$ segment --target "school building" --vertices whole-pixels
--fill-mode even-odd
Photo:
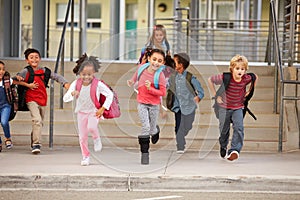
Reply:
[[[64,42],[64,58],[76,58],[84,52],[95,55],[102,59],[109,60],[137,60],[140,50],[146,44],[155,23],[163,24],[167,30],[167,37],[171,44],[172,52],[185,51],[189,52],[193,60],[202,60],[208,57],[213,60],[226,60],[237,53],[247,54],[252,61],[265,62],[267,48],[269,24],[269,0],[109,0],[77,0],[73,1],[67,0],[0,0],[1,19],[0,24],[0,57],[22,57],[23,51],[29,47],[34,47],[40,50],[43,56],[47,58],[56,58],[60,42],[63,28],[66,18],[67,8],[70,7],[67,23]],[[282,13],[283,1],[276,1],[277,12]]]

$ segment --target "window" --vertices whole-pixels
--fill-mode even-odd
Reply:
[[[87,7],[87,27],[90,28],[101,28],[101,4],[88,4]],[[64,25],[65,16],[67,8],[67,4],[62,4],[58,3],[56,7],[57,12],[56,19],[56,26],[58,26],[59,27]],[[78,4],[74,4],[74,27],[78,27],[79,21],[79,6]],[[71,26],[71,15],[69,12],[68,25],[69,26]]]

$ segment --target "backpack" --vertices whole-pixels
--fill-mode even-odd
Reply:
[[[154,85],[156,89],[159,89],[159,79],[160,73],[164,70],[165,66],[162,66],[156,70],[154,76]],[[144,64],[140,67],[138,69],[137,79],[138,81],[143,71],[149,67],[150,63],[146,63]]]
[[[167,107],[171,112],[174,104],[175,96],[175,90],[176,86],[175,79],[175,74],[172,74],[169,80],[170,80],[170,86],[167,91],[166,103]],[[186,85],[190,91],[196,95],[197,95],[193,86],[191,82],[193,74],[187,71],[186,78],[187,83],[190,83]]]
[[[18,110],[18,95],[16,91],[16,87],[15,85],[10,83],[10,74],[7,72],[6,71],[3,77],[3,85],[8,103],[11,105],[11,110],[9,118],[9,121],[13,120],[15,117]]]
[[[102,94],[100,92],[100,97],[98,102],[97,100],[96,93],[97,85],[98,87],[98,82],[100,81],[106,85],[113,93],[113,100],[110,106],[109,110],[105,110],[103,114],[103,117],[107,119],[117,118],[120,117],[121,113],[119,103],[118,97],[116,92],[107,84],[102,80],[98,80],[99,79],[95,78],[92,81],[90,91],[90,95],[92,100],[95,105],[95,106],[98,110],[104,103],[106,99],[106,97]],[[77,91],[80,91],[82,86],[82,80],[80,77],[76,82],[76,87],[75,87]]]
[[[213,106],[216,118],[219,119],[219,106],[217,102],[217,97],[222,95],[223,92],[228,88],[230,81],[231,77],[231,73],[229,72],[224,72],[223,75],[223,82],[219,88],[216,93],[216,96],[212,98],[216,101],[215,102]],[[247,111],[255,120],[257,120],[256,116],[254,115],[248,107],[248,104],[254,93],[254,83],[256,79],[256,78],[255,74],[251,73],[246,73],[251,76],[251,86],[249,95],[246,97],[245,97],[243,113],[243,117],[245,117]]]
[[[18,110],[21,111],[29,111],[28,107],[27,106],[25,98],[26,92],[28,88],[24,86],[19,85],[17,88],[18,98],[19,96],[18,106]],[[47,89],[49,87],[48,84],[51,75],[51,71],[49,68],[45,67],[44,79],[44,83]],[[29,73],[29,77],[28,78],[27,83],[32,83],[34,80],[34,76],[42,76],[40,75],[34,74],[34,70],[30,66],[26,66],[27,69]]]

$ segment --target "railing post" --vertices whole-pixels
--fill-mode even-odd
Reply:
[[[53,148],[53,130],[54,112],[54,81],[55,80],[51,79],[50,90],[50,113],[49,132],[49,148]],[[60,43],[57,56],[56,61],[54,72],[55,73],[57,73],[58,69],[58,66],[62,50],[64,41],[65,33],[68,20],[69,12],[71,6],[72,0],[69,0],[65,18],[63,29],[60,41]]]

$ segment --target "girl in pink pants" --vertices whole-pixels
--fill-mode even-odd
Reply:
[[[100,136],[98,129],[98,124],[99,120],[102,116],[104,111],[110,108],[113,98],[113,94],[109,88],[102,82],[97,80],[94,75],[99,70],[100,64],[96,57],[91,56],[89,57],[85,54],[76,62],[77,64],[73,70],[76,75],[80,75],[78,79],[72,82],[67,92],[64,96],[63,100],[66,102],[73,101],[75,96],[76,102],[75,113],[77,113],[78,128],[79,134],[79,141],[83,158],[80,165],[85,166],[89,165],[90,158],[90,154],[88,146],[88,133],[91,132],[94,143],[94,151],[101,151],[102,147]],[[97,109],[93,100],[90,96],[96,95],[97,99],[95,99],[99,102],[100,94],[104,95],[106,99],[99,109]],[[93,95],[91,91],[96,91]]]

